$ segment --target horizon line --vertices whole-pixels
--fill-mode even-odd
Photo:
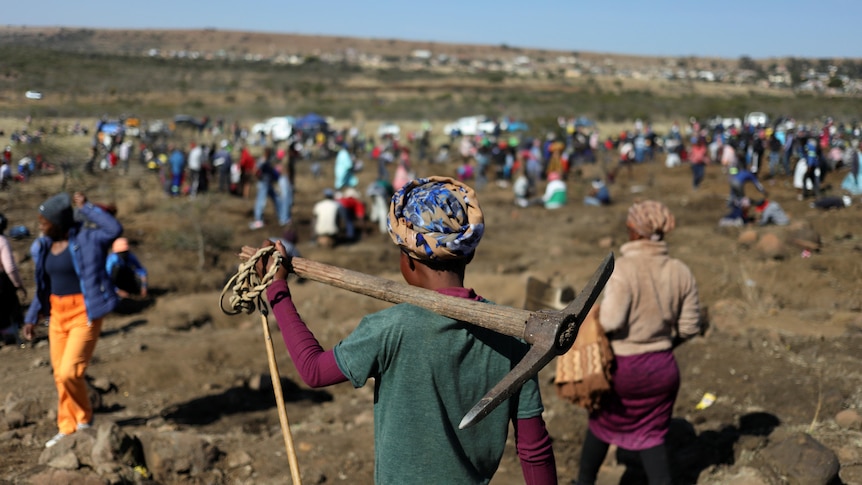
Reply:
[[[808,59],[842,61],[851,61],[862,60],[862,57],[842,57],[838,56],[826,57],[817,56],[809,57],[802,57],[787,55],[760,57],[743,54],[736,57],[690,54],[645,54],[538,47],[515,45],[504,42],[496,43],[480,43],[411,39],[388,37],[367,37],[351,35],[341,35],[322,33],[291,32],[249,29],[238,29],[209,26],[199,27],[102,27],[65,25],[10,24],[0,25],[0,31],[18,28],[25,29],[63,29],[119,32],[123,31],[154,32],[158,31],[167,32],[198,31],[244,33],[266,35],[289,35],[307,37],[322,37],[377,41],[393,41],[411,44],[437,44],[462,47],[473,46],[548,52],[575,55],[609,56],[666,59],[681,59],[686,58],[709,59],[716,59],[728,61],[737,61],[744,58],[763,62],[768,61],[794,59]]]

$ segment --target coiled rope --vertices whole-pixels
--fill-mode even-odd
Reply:
[[[249,258],[240,264],[237,271],[228,281],[221,292],[219,304],[223,312],[228,315],[236,315],[244,312],[251,315],[256,309],[260,311],[262,328],[264,335],[270,371],[285,448],[290,468],[293,485],[301,485],[301,479],[297,457],[291,434],[283,396],[282,388],[267,318],[268,312],[263,296],[266,289],[271,283],[280,265],[286,264],[282,255],[273,245],[259,248],[253,255],[249,255],[245,247],[240,254],[240,259]],[[275,262],[261,279],[255,269],[257,262],[264,257],[273,257]],[[228,307],[225,306],[225,296],[232,289],[233,293],[228,300]]]
[[[242,313],[251,314],[258,308],[264,316],[268,314],[267,308],[262,295],[274,279],[275,274],[284,260],[280,252],[276,251],[275,246],[262,247],[246,261],[240,264],[237,271],[226,283],[220,295],[220,308],[226,315],[236,315]],[[261,279],[255,269],[257,262],[264,257],[275,257],[275,262]],[[225,303],[225,296],[230,291],[234,292],[228,299],[226,308]]]

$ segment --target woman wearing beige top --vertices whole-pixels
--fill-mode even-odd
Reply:
[[[674,217],[664,204],[654,201],[644,201],[633,205],[628,212],[627,225],[630,241],[620,247],[622,255],[615,263],[615,269],[604,290],[604,297],[600,307],[599,319],[608,336],[616,358],[611,391],[602,401],[602,408],[590,414],[589,427],[582,452],[578,481],[578,485],[592,485],[610,444],[638,453],[650,484],[670,484],[672,480],[664,442],[680,383],[679,370],[671,350],[679,343],[700,333],[700,316],[697,286],[691,270],[682,262],[669,256],[665,236],[676,226]]]

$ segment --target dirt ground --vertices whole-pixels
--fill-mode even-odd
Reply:
[[[820,212],[798,200],[784,177],[765,182],[772,198],[781,203],[794,222],[807,221],[820,235],[823,247],[804,258],[800,247],[788,244],[781,259],[768,258],[738,243],[739,229],[719,230],[715,225],[725,211],[726,182],[718,167],[710,166],[702,189],[692,191],[688,167],[666,168],[661,160],[637,166],[630,177],[624,171],[611,188],[614,204],[606,208],[586,207],[581,201],[591,178],[601,173],[598,165],[585,165],[582,174],[568,177],[570,202],[558,211],[514,206],[511,188],[491,184],[478,193],[488,228],[465,283],[499,304],[522,307],[528,275],[579,289],[605,255],[623,244],[625,211],[635,198],[653,198],[665,202],[677,215],[678,227],[669,237],[671,253],[693,268],[709,332],[676,350],[683,378],[669,441],[677,483],[730,484],[743,467],[755,466],[756,452],[770,441],[791,432],[806,431],[839,455],[843,483],[862,483],[862,432],[837,426],[834,416],[843,409],[858,409],[862,403],[862,281],[860,202],[840,211]],[[127,432],[162,426],[206,435],[223,453],[219,483],[288,484],[289,472],[273,395],[258,315],[225,316],[218,307],[219,291],[238,261],[234,255],[242,245],[257,245],[266,237],[279,235],[271,202],[265,211],[266,230],[249,230],[253,201],[219,194],[170,200],[158,189],[156,176],[138,166],[127,177],[116,173],[71,176],[65,183],[68,190],[85,190],[93,202],[114,203],[135,252],[150,271],[151,301],[133,301],[108,317],[88,375],[112,383],[96,415],[97,422],[115,421]],[[304,483],[373,483],[373,386],[355,390],[348,384],[312,391],[302,384],[271,321],[289,420]],[[0,388],[4,399],[30,400],[36,404],[19,438],[0,441],[0,482],[19,483],[36,465],[45,441],[56,432],[53,414],[56,396],[48,362],[48,348],[43,327],[36,345],[0,347]],[[314,180],[306,163],[299,165],[295,214],[300,237],[299,248],[304,257],[397,280],[397,251],[386,235],[370,232],[360,242],[327,250],[310,244],[310,208],[331,181],[331,163],[324,162],[324,177]],[[353,329],[365,313],[385,308],[388,304],[311,282],[291,283],[298,309],[327,349]],[[558,399],[553,389],[553,363],[540,372],[547,424],[553,440],[561,484],[576,477],[587,414]],[[0,208],[14,225],[25,224],[34,232],[38,202],[65,186],[60,174],[39,177],[0,193]],[[512,440],[492,484],[499,485],[523,483]],[[624,477],[625,467],[610,458],[600,477],[601,484],[640,483],[638,478]],[[32,238],[12,242],[29,290],[33,294],[33,262],[25,258]],[[416,166],[419,175],[454,174],[455,164]],[[250,465],[229,469],[227,457],[243,450],[252,457]],[[715,404],[701,411],[694,408],[706,391],[717,395]],[[179,476],[170,484],[214,483],[213,479]],[[191,240],[195,234],[211,237],[212,244],[200,251]],[[373,166],[360,173],[362,191],[374,178]],[[773,232],[783,238],[787,228],[753,228],[760,235]],[[837,187],[840,175],[832,173],[828,182]]]

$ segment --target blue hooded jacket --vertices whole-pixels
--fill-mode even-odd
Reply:
[[[88,202],[78,211],[88,222],[78,222],[69,229],[69,245],[75,270],[79,278],[88,317],[91,321],[105,316],[115,308],[118,298],[106,270],[106,258],[112,242],[123,233],[122,225],[111,215],[102,209]],[[45,261],[53,242],[48,236],[43,236],[34,241],[31,251],[35,264],[36,296],[31,303],[25,318],[26,323],[37,323],[39,315],[50,315],[50,297],[51,291],[49,278],[45,270]]]

